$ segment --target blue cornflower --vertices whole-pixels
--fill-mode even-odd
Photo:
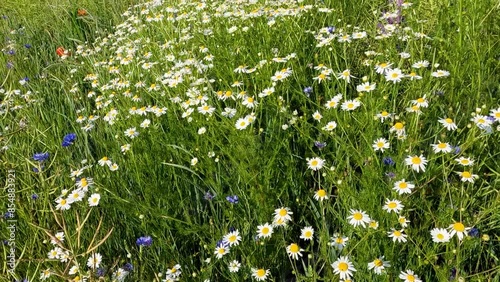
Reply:
[[[45,152],[47,153],[36,153],[33,155],[33,159],[36,161],[42,162],[48,159],[49,157],[49,153]]]
[[[7,54],[11,55],[15,55],[15,53],[16,53],[14,49],[9,49],[11,50],[7,51]]]
[[[455,279],[457,271],[456,268],[452,268],[450,271],[450,275],[449,280],[451,281]]]
[[[391,179],[394,179],[396,176],[397,175],[393,172],[388,172],[384,174]]]
[[[453,149],[454,154],[459,154],[461,152],[461,148],[458,146],[451,146]]]
[[[30,44],[25,44],[24,47],[28,49],[29,49],[33,46]]]
[[[76,139],[76,134],[74,133],[69,133],[63,137],[62,145],[63,147],[67,147],[73,144],[73,143]]]
[[[303,91],[307,96],[308,98],[311,93],[312,95],[313,90],[314,89],[310,86],[306,87],[305,87]]]
[[[320,149],[324,148],[327,144],[326,142],[316,141],[315,140],[314,145],[319,149]]]
[[[10,62],[10,61],[6,63],[6,68],[8,69],[12,69],[14,66],[13,62]]]
[[[336,28],[333,26],[329,27],[327,27],[327,31],[330,33],[331,33],[335,32]]]
[[[383,163],[384,165],[393,166],[395,164],[394,160],[390,157],[384,157],[383,159]]]
[[[42,164],[38,169],[38,167],[34,167],[32,168],[33,172],[38,173],[46,167]]]
[[[101,267],[102,268],[98,268],[96,272],[96,275],[99,277],[104,277],[106,273],[106,270],[105,269]]]
[[[237,204],[239,200],[239,199],[237,195],[232,195],[234,196],[228,196],[227,195],[226,200],[233,204]]]
[[[10,218],[14,218],[14,213],[10,212],[6,212],[3,216],[5,219]]]
[[[215,198],[215,195],[212,194],[208,191],[207,191],[204,196],[204,199],[209,201]]]
[[[128,262],[128,263],[125,264],[122,268],[127,271],[130,272],[133,270],[133,266],[132,264]]]
[[[442,90],[437,90],[433,93],[435,93],[435,95],[439,96],[443,96],[444,95],[444,91]]]
[[[36,200],[40,197],[35,193],[31,195],[31,199],[34,200]]]
[[[479,230],[476,228],[475,227],[471,228],[468,232],[468,235],[472,237],[477,237],[475,238],[479,237]]]
[[[149,246],[151,245],[153,241],[151,237],[149,236],[142,236],[144,237],[140,237],[136,240],[136,244],[139,246]]]
[[[228,242],[224,240],[220,240],[216,243],[216,247],[224,247],[228,246]]]

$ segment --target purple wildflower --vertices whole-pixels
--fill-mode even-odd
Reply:
[[[389,166],[393,166],[395,164],[394,160],[390,157],[384,157],[383,160],[383,164]]]
[[[136,244],[139,246],[146,246],[146,247],[151,245],[153,241],[151,237],[149,236],[142,236],[144,237],[140,237],[136,240]]]
[[[73,144],[73,143],[76,139],[76,134],[74,133],[70,133],[66,135],[65,135],[63,139],[62,144],[63,147],[67,147]]]
[[[231,195],[233,196],[228,196],[227,195],[226,200],[233,204],[237,204],[239,201],[239,199],[237,195]]]
[[[45,152],[47,153],[35,153],[33,156],[33,158],[35,161],[42,162],[48,159],[49,157],[49,153]]]
[[[326,142],[315,141],[314,144],[318,149],[320,149],[324,148],[327,144]]]

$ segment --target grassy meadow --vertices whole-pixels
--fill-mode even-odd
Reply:
[[[493,0],[428,0],[316,1],[308,0],[150,1],[19,1],[1,3],[0,106],[0,179],[5,187],[0,194],[1,281],[468,281],[500,281],[500,4]]]

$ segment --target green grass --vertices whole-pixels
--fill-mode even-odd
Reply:
[[[245,6],[237,3],[209,2],[202,8],[190,3],[163,4],[157,7],[131,6],[139,1],[122,1],[120,5],[97,1],[5,4],[0,13],[7,15],[0,27],[6,38],[0,63],[14,65],[0,71],[3,106],[0,119],[1,173],[7,188],[9,170],[15,171],[16,267],[13,275],[7,263],[2,265],[0,282],[23,278],[40,282],[41,272],[48,269],[52,274],[48,281],[76,281],[76,276],[98,281],[98,274],[86,265],[93,252],[101,254],[104,281],[113,281],[113,274],[128,262],[134,266],[124,281],[162,281],[176,264],[181,265],[181,281],[252,281],[252,268],[270,269],[269,281],[339,281],[331,266],[340,256],[347,256],[355,268],[354,281],[398,281],[402,271],[412,270],[424,281],[500,281],[498,261],[500,225],[498,116],[489,128],[480,128],[470,119],[499,110],[499,6],[493,1],[415,1],[412,6],[402,10],[403,19],[391,36],[382,36],[380,26],[388,23],[379,16],[398,8],[384,1],[326,1],[301,8],[293,0],[272,6],[261,1]],[[454,235],[448,243],[433,243],[430,231],[435,228],[448,228],[457,221],[476,229],[462,240]],[[275,226],[271,238],[257,238],[257,226],[273,221],[275,209],[288,207],[293,213],[286,227]],[[93,180],[82,202],[72,203],[70,210],[58,210],[56,200],[74,191],[81,176]],[[399,200],[404,206],[399,214],[408,220],[406,243],[394,243],[387,232],[403,229],[396,214],[382,209],[387,200]],[[407,75],[412,71],[423,78],[392,83],[376,71],[376,65],[387,61]],[[242,241],[219,260],[214,253],[219,241],[232,230],[238,230]],[[63,231],[66,239],[58,245],[68,252],[68,262],[48,258],[53,247],[50,236]],[[348,222],[352,209],[365,211],[378,227],[355,227]],[[340,93],[343,102],[360,101],[360,107],[352,111],[325,108],[325,103]],[[407,157],[423,155],[428,161],[424,171],[417,172],[404,164]],[[379,276],[366,265],[383,256],[391,264]],[[402,178],[416,185],[410,194],[399,194],[391,188]],[[343,250],[328,244],[336,232],[349,238]],[[304,250],[298,261],[289,257],[285,248],[294,242]],[[341,35],[365,30],[368,37],[339,43]],[[431,145],[442,141],[453,145],[451,153],[434,153]],[[241,10],[266,14],[244,19],[222,13]],[[391,146],[383,152],[373,150],[372,143],[383,136]],[[421,97],[429,103],[420,114],[408,111]],[[450,117],[459,129],[448,132],[437,120]],[[358,92],[355,87],[366,81],[377,85],[372,92]],[[303,227],[312,226],[315,238],[309,241],[300,238]],[[299,16],[270,15],[269,9],[294,10]],[[75,132],[77,138],[71,146],[61,147],[64,135]],[[319,170],[308,169],[308,162],[316,157],[326,162]],[[321,64],[332,71],[328,80],[318,82]],[[454,159],[467,156],[475,161],[471,167],[462,167]],[[97,163],[105,156],[119,167],[114,171]],[[390,130],[396,122],[405,126],[404,139]],[[287,78],[273,82],[271,78],[280,70],[292,71]],[[90,208],[87,201],[91,194],[100,194],[99,206]],[[478,176],[473,183],[460,181],[464,170]],[[137,238],[151,235],[152,246],[137,246]],[[353,76],[349,84],[336,76],[348,68]],[[228,264],[235,259],[242,264],[237,274],[229,271]],[[322,188],[330,198],[318,202],[313,195]],[[237,97],[243,91],[257,103],[252,109],[245,104],[251,100]],[[49,152],[48,159],[42,162],[33,159],[34,153]],[[437,70],[449,70],[450,76],[437,78],[430,75]],[[374,116],[385,110],[393,116],[382,122]],[[337,34],[327,46],[317,46],[322,38]],[[412,68],[413,62],[428,60],[428,68]],[[55,52],[60,45],[70,52],[62,59]],[[233,71],[243,65],[256,70],[246,74]],[[9,204],[7,190],[0,195],[6,212]],[[210,114],[199,113],[204,102],[214,111]],[[258,95],[272,86],[275,92],[265,98]],[[119,111],[113,123],[106,120],[113,109]],[[237,111],[231,119],[224,113],[227,106]],[[332,120],[338,125],[331,132],[323,129]],[[80,265],[78,273],[68,274],[75,261]],[[249,125],[239,131],[239,119],[244,117]],[[139,133],[134,139],[126,136],[131,127]],[[9,238],[9,229],[1,228],[0,237]],[[142,107],[147,110],[144,115],[129,113]],[[72,177],[69,173],[84,168],[80,177]],[[238,203],[231,203],[225,197],[237,195]],[[10,251],[7,245],[2,248],[6,259]],[[149,127],[140,127],[146,118],[150,121]],[[78,16],[78,9],[85,9],[87,14]],[[155,115],[154,108],[167,110]],[[131,63],[125,64],[127,55],[131,54]],[[26,85],[18,82],[28,76]],[[324,149],[314,143],[326,143]],[[386,164],[388,156],[395,164]],[[207,192],[216,197],[207,200]],[[313,117],[317,110],[322,119]],[[162,21],[152,20],[162,14]]]

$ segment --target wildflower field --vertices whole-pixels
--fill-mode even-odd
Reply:
[[[33,1],[4,1],[0,7],[0,163],[0,223],[1,257],[0,281],[500,281],[500,3],[494,0],[416,0],[408,3],[401,0],[298,0],[116,1]]]

